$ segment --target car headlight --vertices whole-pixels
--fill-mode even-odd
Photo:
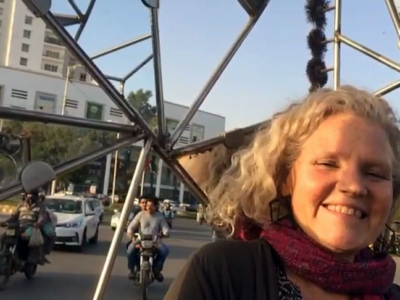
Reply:
[[[80,220],[80,221],[68,223],[65,225],[65,227],[70,228],[77,228],[81,226],[83,220]]]

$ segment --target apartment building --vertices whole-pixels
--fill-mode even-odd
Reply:
[[[57,77],[66,77],[68,73],[71,79],[89,83],[93,83],[92,79],[83,68],[73,67],[68,72],[68,68],[75,65],[76,61],[58,38],[46,25],[41,19],[35,17],[21,0],[0,0],[0,66],[41,73]]]

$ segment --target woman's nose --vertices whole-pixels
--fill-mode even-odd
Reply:
[[[352,167],[344,168],[339,172],[339,177],[337,185],[340,192],[348,194],[354,197],[361,197],[366,196],[367,192],[367,188],[364,177],[362,173],[358,168]]]

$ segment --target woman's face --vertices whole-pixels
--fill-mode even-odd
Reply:
[[[392,177],[391,150],[388,138],[384,130],[372,121],[350,114],[340,114],[327,118],[306,141],[299,156],[292,169],[289,181],[292,197],[292,205],[295,217],[301,228],[313,239],[325,247],[347,259],[354,259],[354,255],[359,251],[375,241],[384,228],[390,212],[393,198]]]

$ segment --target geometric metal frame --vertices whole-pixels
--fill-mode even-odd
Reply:
[[[116,80],[124,84],[127,79],[104,75],[77,43],[79,38],[93,8],[95,0],[91,0],[88,10],[83,16],[72,0],[68,0],[78,15],[82,22],[75,39],[66,31],[64,27],[50,10],[50,0],[22,0],[36,16],[41,18],[50,27],[72,54],[129,120],[133,125],[119,124],[89,120],[64,116],[57,116],[36,112],[29,112],[0,107],[0,118],[18,118],[33,121],[38,121],[119,132],[121,138],[114,144],[73,160],[54,167],[57,175],[66,172],[83,164],[141,140],[145,141],[137,164],[121,214],[120,220],[115,233],[95,292],[94,299],[99,300],[103,298],[108,280],[114,264],[117,251],[123,235],[123,228],[128,218],[130,208],[133,204],[148,153],[153,150],[186,186],[201,203],[207,204],[208,200],[206,196],[176,159],[180,156],[202,152],[211,149],[217,145],[225,143],[230,135],[245,135],[252,132],[258,128],[259,124],[225,133],[223,135],[175,149],[174,145],[226,68],[258,20],[269,3],[269,0],[238,0],[244,10],[249,16],[249,20],[206,83],[173,133],[169,136],[166,130],[160,48],[159,26],[158,22],[159,0],[142,0],[143,4],[150,9],[151,21],[151,35],[153,54],[146,59],[146,63],[153,59],[154,67],[158,131],[153,132],[139,113],[112,84],[109,80]],[[325,70],[333,72],[333,89],[337,89],[340,85],[341,47],[342,43],[379,62],[400,73],[400,64],[362,45],[342,34],[341,21],[342,0],[334,0],[334,5],[326,9],[334,12],[334,38],[325,42],[333,42],[333,67]],[[385,0],[387,8],[397,34],[400,40],[400,19],[393,0]],[[0,201],[12,195],[22,191],[21,184],[16,184],[0,192]],[[400,79],[376,91],[374,95],[384,95],[400,87]]]
[[[122,137],[114,144],[54,167],[57,176],[61,174],[140,140],[144,140],[144,144],[137,164],[121,214],[121,217],[112,241],[99,281],[94,297],[97,300],[102,299],[115,261],[117,251],[123,236],[123,226],[126,222],[137,191],[141,175],[144,169],[147,156],[152,149],[163,160],[165,164],[188,188],[200,203],[207,204],[208,200],[206,196],[176,159],[180,155],[189,151],[211,148],[217,143],[223,143],[226,135],[178,149],[173,148],[178,139],[232,59],[268,5],[269,0],[238,0],[249,16],[249,20],[203,88],[170,137],[166,130],[166,122],[164,112],[164,103],[158,13],[159,9],[159,0],[142,0],[143,4],[149,8],[151,19],[151,36],[153,53],[124,78],[104,75],[92,60],[125,47],[118,46],[97,55],[91,59],[82,49],[77,42],[87,22],[96,0],[91,0],[88,10],[84,16],[72,0],[68,0],[71,5],[77,13],[77,17],[71,17],[60,15],[54,15],[50,10],[51,0],[22,0],[36,17],[40,17],[53,32],[57,35],[64,45],[85,69],[129,120],[131,125],[111,123],[64,116],[57,116],[45,113],[21,111],[9,108],[0,108],[0,118],[14,118],[26,120],[75,126],[102,130],[117,131]],[[150,127],[140,114],[125,98],[123,91],[124,82],[135,73],[153,58],[155,81],[155,89],[158,129],[153,132]],[[20,183],[0,191],[0,201],[22,191],[22,187]],[[80,27],[74,39],[59,21],[63,21],[64,25],[76,24],[81,19]],[[110,80],[118,80],[121,84],[121,92],[116,89]]]

